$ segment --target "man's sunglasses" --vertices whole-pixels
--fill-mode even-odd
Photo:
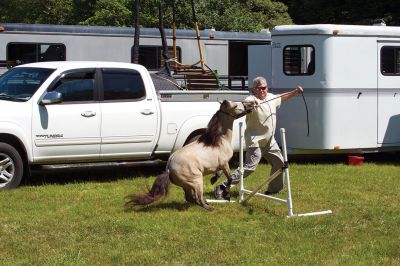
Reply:
[[[257,88],[257,89],[261,90],[265,90],[268,88],[265,86],[260,86],[255,88]]]

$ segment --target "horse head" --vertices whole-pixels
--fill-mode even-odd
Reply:
[[[226,100],[224,100],[221,104],[219,111],[228,115],[234,118],[235,119],[239,118],[249,113],[249,109],[247,108],[242,104],[238,104],[234,102]]]

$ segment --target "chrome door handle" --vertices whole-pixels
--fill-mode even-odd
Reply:
[[[85,111],[80,114],[84,117],[92,117],[96,115],[96,112],[90,111]]]
[[[149,109],[145,109],[140,112],[140,113],[144,115],[150,115],[155,113],[151,110]]]

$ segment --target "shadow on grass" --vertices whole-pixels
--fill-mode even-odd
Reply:
[[[361,155],[357,154],[340,154],[318,155],[289,155],[288,158],[289,163],[306,164],[348,164],[348,155],[357,155],[365,157],[364,162],[369,163],[373,163],[385,165],[400,165],[400,152],[381,152],[379,153],[366,153]],[[236,153],[230,162],[231,167],[235,168],[239,166],[239,158]],[[266,159],[262,159],[262,162],[267,163]]]
[[[88,182],[114,182],[120,180],[136,178],[146,178],[159,175],[165,168],[165,163],[161,162],[156,164],[123,164],[115,165],[117,164],[87,165],[83,165],[63,166],[59,168],[37,169],[32,170],[31,176],[23,180],[22,186],[39,186],[47,184],[57,184],[62,185],[71,183]]]
[[[183,202],[175,202],[177,201],[171,202],[156,202],[146,206],[135,205],[131,204],[127,205],[124,206],[124,211],[127,212],[133,212],[131,211],[140,212],[150,212],[159,211],[163,209],[172,209],[180,211],[185,211],[189,209],[191,207],[195,207],[198,205],[188,203],[183,200],[181,201]]]
[[[116,164],[109,164],[97,165],[93,164],[80,166],[76,165],[71,166],[65,165],[60,168],[52,169],[34,169],[31,176],[23,181],[21,185],[34,186],[38,186],[46,184],[64,184],[80,182],[111,182],[126,179],[130,179],[140,177],[145,178],[159,175],[165,168],[165,161],[160,161],[156,163],[140,162]],[[328,164],[337,163],[348,164],[348,155],[291,155],[289,158],[289,163],[308,164]],[[387,152],[385,153],[378,153],[362,154],[365,157],[364,162],[386,165],[400,165],[400,152]],[[230,162],[232,168],[238,167],[238,156],[234,156]],[[213,198],[213,193],[209,192],[206,198]],[[218,182],[220,182],[225,179],[224,175]],[[205,178],[204,182],[210,182],[208,178]],[[265,164],[267,162],[263,160]]]

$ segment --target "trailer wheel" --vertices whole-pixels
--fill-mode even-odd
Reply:
[[[23,175],[23,162],[21,157],[17,150],[12,146],[6,143],[0,143],[0,189],[8,189],[18,187],[22,179]]]

